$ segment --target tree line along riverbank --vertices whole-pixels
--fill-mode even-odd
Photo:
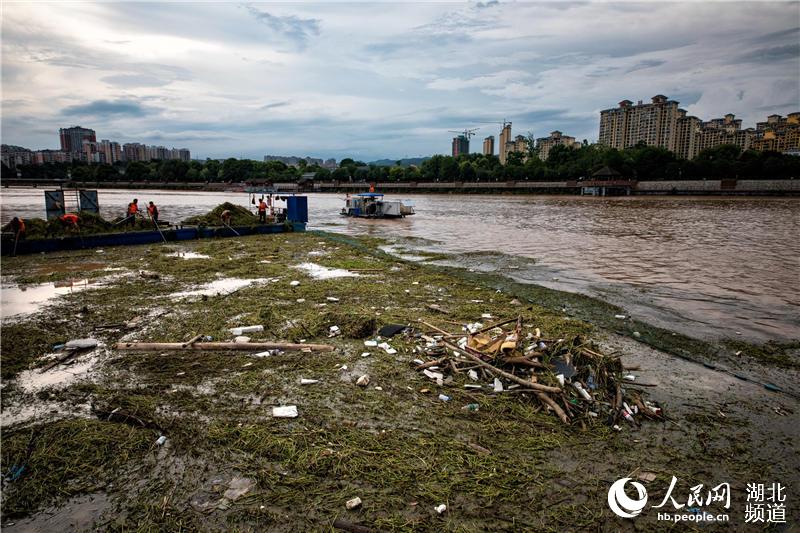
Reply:
[[[495,182],[569,182],[591,177],[598,170],[608,167],[619,173],[622,179],[638,181],[748,180],[800,178],[800,157],[774,152],[742,151],[734,145],[725,145],[705,150],[692,160],[679,159],[665,149],[640,145],[622,151],[598,145],[585,145],[578,148],[554,147],[545,162],[535,154],[511,153],[505,166],[494,155],[469,154],[455,157],[436,155],[426,159],[418,166],[381,166],[344,158],[334,170],[302,163],[295,168],[278,161],[260,161],[230,158],[225,160],[183,161],[178,160],[119,162],[113,164],[59,163],[24,166],[13,169],[2,167],[3,182],[19,179],[28,182],[63,181],[103,183],[196,184],[221,184],[255,182],[299,183],[306,180],[344,182],[427,183],[446,182],[478,183]]]

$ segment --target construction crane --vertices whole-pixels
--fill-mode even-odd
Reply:
[[[504,128],[507,126],[511,126],[512,122],[505,119],[501,120],[503,121],[478,121],[478,123],[489,124],[502,124]]]
[[[448,132],[459,133],[469,141],[470,137],[476,135],[474,132],[481,128],[474,128],[472,129],[465,129],[462,131],[448,130]]]
[[[475,133],[479,128],[470,129],[466,128],[462,131],[449,130],[447,131],[460,134],[459,136],[454,138],[452,146],[452,156],[456,157],[463,154],[469,154],[469,144],[471,136],[475,135]]]

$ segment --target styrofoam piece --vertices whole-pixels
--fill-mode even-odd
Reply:
[[[81,339],[77,339],[66,342],[65,347],[67,349],[88,349],[96,347],[99,343],[98,339],[90,338],[85,338]]]
[[[499,378],[495,378],[493,384],[495,393],[496,392],[503,392],[504,388],[502,383]]]
[[[296,405],[289,405],[287,406],[273,407],[273,417],[278,417],[293,418],[298,416],[298,411]]]
[[[255,325],[251,326],[239,327],[229,329],[234,336],[239,336],[245,333],[251,333],[260,332],[264,330],[263,325]]]

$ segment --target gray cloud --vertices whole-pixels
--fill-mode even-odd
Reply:
[[[797,62],[800,57],[800,43],[794,43],[785,45],[759,49],[741,55],[734,61],[739,62],[762,63],[776,63],[791,60]]]
[[[292,102],[286,101],[279,101],[281,102],[276,102],[263,105],[258,109],[264,110],[273,109],[277,108],[284,107],[290,104]]]
[[[643,60],[628,68],[625,72],[628,73],[644,69],[652,68],[660,66],[667,62],[663,60]]]
[[[271,29],[275,32],[291,40],[302,50],[306,47],[308,39],[312,37],[320,34],[319,19],[304,19],[294,16],[278,16],[265,12],[261,11],[248,4],[246,8],[251,16]]]
[[[143,106],[136,101],[118,99],[120,100],[96,100],[88,103],[69,106],[63,109],[61,113],[65,116],[84,117],[94,117],[121,116],[142,117],[154,112],[154,110]]]

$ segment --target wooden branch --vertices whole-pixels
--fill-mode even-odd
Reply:
[[[518,320],[517,318],[511,318],[513,319],[509,319],[496,323],[492,324],[481,329],[474,334],[483,333],[497,327],[500,327],[509,323],[514,322]]]
[[[565,424],[569,424],[570,420],[566,413],[562,410],[560,406],[548,396],[541,392],[537,392],[536,395],[543,403],[550,407]]]
[[[545,364],[535,361],[533,361],[526,357],[522,356],[517,356],[515,357],[510,357],[502,359],[504,363],[521,365],[534,367],[539,368],[549,368]]]
[[[421,370],[426,369],[433,366],[438,366],[442,364],[449,359],[447,357],[443,357],[436,360],[429,361],[415,367],[416,370]]]
[[[446,341],[442,341],[444,345],[466,356],[491,372],[528,388],[543,392],[561,393],[562,389],[557,387],[553,387],[531,382],[504,371],[484,361],[477,356],[461,348]]]
[[[419,321],[424,325],[436,331],[445,335],[453,335],[453,334],[426,322],[420,319]]]
[[[240,343],[230,342],[206,342],[190,344],[184,343],[131,342],[121,342],[114,345],[114,349],[129,351],[168,351],[173,350],[220,351],[229,350],[246,351],[278,349],[288,351],[301,351],[305,350],[318,351],[333,351],[335,346],[322,344],[304,344],[261,342],[244,342]]]
[[[195,343],[199,340],[203,338],[203,334],[199,334],[194,337],[188,341],[182,344],[182,347],[185,348]]]

